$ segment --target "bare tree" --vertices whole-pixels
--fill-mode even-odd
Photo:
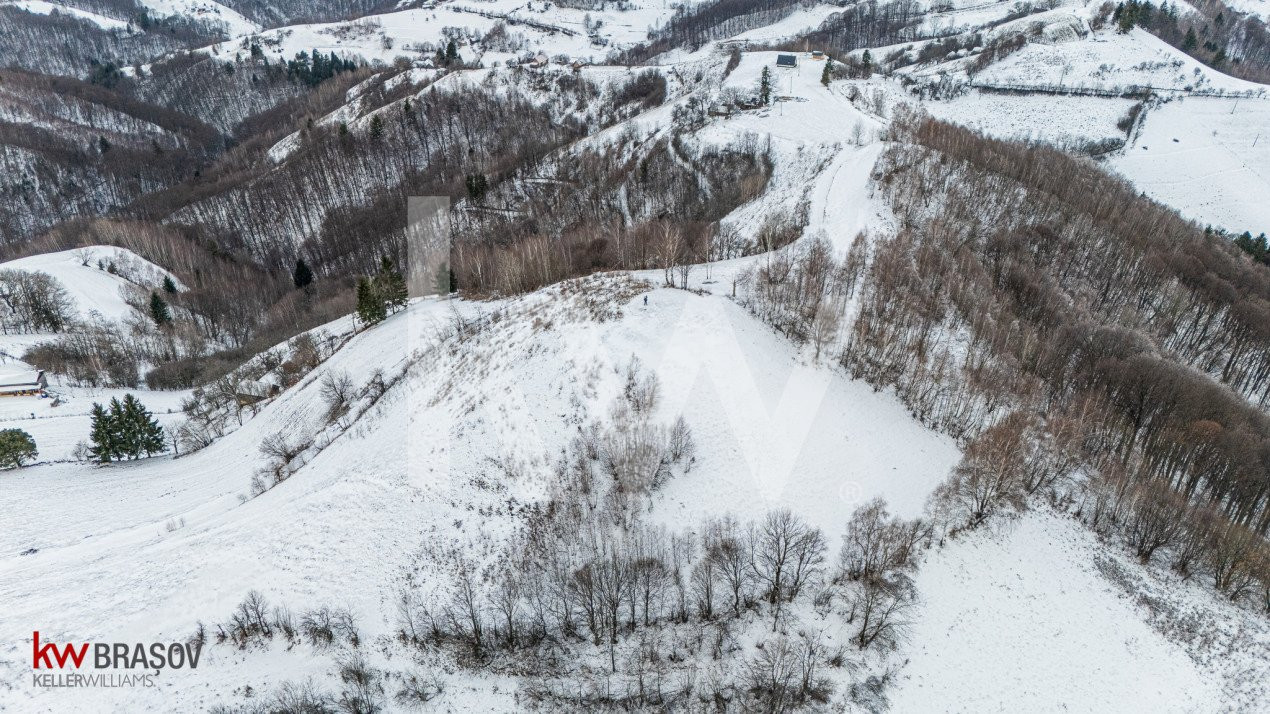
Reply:
[[[355,390],[351,376],[345,371],[333,371],[326,374],[321,383],[320,394],[327,408],[326,418],[328,423],[333,423],[343,417],[347,412],[355,396]]]
[[[1185,498],[1164,484],[1151,482],[1138,484],[1131,492],[1129,510],[1130,515],[1126,525],[1127,540],[1143,563],[1149,562],[1156,549],[1176,541],[1187,521],[1188,504]]]
[[[514,564],[502,573],[493,596],[493,604],[501,619],[504,631],[503,636],[505,644],[508,648],[513,648],[517,645],[518,639],[517,633],[523,599],[523,582],[521,573],[517,571],[517,566]]]
[[[691,432],[682,414],[673,423],[669,433],[668,446],[670,458],[676,462],[685,462],[690,465],[695,457],[695,444]]]
[[[674,286],[672,271],[675,266],[679,265],[682,259],[683,247],[683,236],[679,226],[670,221],[662,220],[656,228],[654,249],[659,265],[662,269],[665,284],[670,287]]]
[[[818,362],[823,349],[834,342],[838,338],[843,315],[843,306],[832,300],[827,300],[821,304],[812,321],[810,329],[810,336],[814,349],[814,357]]]
[[[1250,530],[1240,525],[1226,521],[1214,531],[1209,550],[1209,565],[1213,573],[1215,587],[1233,600],[1239,599],[1254,587],[1266,550],[1265,540]]]
[[[792,709],[799,680],[801,662],[797,649],[786,637],[775,637],[764,642],[746,666],[745,677],[746,687],[759,705],[761,711],[772,713],[785,712]]]
[[[954,517],[964,518],[966,527],[977,527],[989,515],[1005,507],[1021,508],[1023,504],[1023,478],[1027,465],[1025,461],[1024,424],[1022,419],[1008,417],[997,424],[987,429],[966,447],[962,460],[949,477],[934,493],[933,498],[951,511]]]
[[[915,600],[915,592],[909,579],[902,574],[895,574],[889,578],[873,578],[863,581],[851,600],[848,622],[854,622],[859,618],[859,627],[853,639],[861,650],[874,645],[893,647],[899,643],[907,623],[904,618]]]
[[[804,522],[786,508],[768,513],[752,535],[752,567],[758,581],[764,584],[767,600],[773,607],[773,627],[779,619],[782,603],[796,595],[806,580],[819,570],[825,547],[822,533]]]
[[[460,556],[456,565],[453,580],[453,594],[451,604],[447,612],[451,628],[462,635],[469,644],[473,658],[480,659],[484,655],[485,606],[484,599],[473,565],[464,558]]]
[[[905,525],[901,520],[890,516],[882,499],[877,498],[856,509],[848,522],[839,557],[839,564],[844,574],[851,580],[868,579],[884,575],[892,570],[906,565],[909,556]]]

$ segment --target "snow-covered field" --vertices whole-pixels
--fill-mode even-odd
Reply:
[[[49,2],[45,0],[10,0],[0,4],[12,6],[31,13],[44,15],[57,14],[69,15],[92,23],[105,30],[120,30],[129,28],[129,24],[125,21],[66,5]]]
[[[1175,208],[1191,219],[1239,233],[1250,230],[1254,235],[1270,230],[1270,98],[1247,98],[1243,99],[1192,97],[1164,103],[1148,112],[1141,132],[1122,153],[1111,160],[1111,166],[1152,197]]]
[[[941,711],[954,701],[958,710],[1170,712],[1214,711],[1222,709],[1221,681],[1189,658],[1184,650],[1152,628],[1134,602],[1110,583],[1095,565],[1106,549],[1080,524],[1041,510],[999,527],[995,533],[977,533],[957,539],[924,562],[917,579],[923,598],[910,635],[916,643],[893,700],[894,711]]]
[[[222,23],[231,35],[245,35],[261,30],[259,25],[226,5],[210,0],[140,0],[139,4],[147,8],[157,17],[182,16],[206,22]]]
[[[1232,77],[1206,67],[1143,30],[1136,28],[1125,34],[1105,30],[1093,33],[1084,39],[1050,44],[1037,42],[1030,43],[977,75],[976,83],[1016,87],[1061,87],[1068,90],[1081,89],[1120,91],[1136,88],[1170,92],[1214,91],[1264,93],[1266,86]]]
[[[191,711],[236,704],[287,681],[336,678],[334,660],[307,648],[209,646],[198,669],[163,673],[153,688],[52,690],[29,686],[31,632],[56,641],[170,641],[223,621],[251,589],[297,610],[344,605],[355,615],[374,666],[401,673],[408,665],[395,646],[397,601],[407,577],[435,588],[445,573],[428,555],[450,545],[490,560],[551,491],[554,462],[588,423],[606,416],[633,358],[659,378],[659,419],[683,416],[699,444],[696,460],[654,492],[648,518],[669,528],[689,528],[712,515],[754,516],[786,506],[826,532],[833,552],[852,509],[878,496],[903,518],[920,517],[931,493],[961,458],[957,443],[917,422],[892,393],[876,391],[772,331],[733,299],[733,280],[764,256],[696,268],[691,291],[657,288],[660,272],[598,278],[489,302],[423,300],[356,336],[313,372],[203,451],[102,467],[70,460],[75,445],[87,436],[91,404],[125,392],[55,386],[62,403],[27,397],[0,400],[0,427],[26,429],[40,446],[40,464],[0,474],[0,710]],[[921,597],[891,696],[892,711],[1263,711],[1264,649],[1218,661],[1167,637],[1105,564],[1145,582],[1154,577],[1065,515],[1042,509],[948,541],[925,554],[916,578]],[[806,204],[809,235],[825,236],[840,255],[860,231],[894,229],[891,213],[874,195],[870,176],[897,106],[912,105],[994,136],[1069,145],[1124,137],[1118,123],[1136,102],[1125,98],[972,92],[950,101],[920,102],[888,78],[820,83],[823,64],[800,52],[797,69],[775,69],[775,53],[749,52],[721,86],[696,88],[686,76],[722,58],[709,47],[667,57],[673,102],[583,140],[594,147],[624,132],[669,132],[672,113],[692,92],[754,94],[764,67],[771,69],[773,105],[712,118],[690,141],[724,144],[751,137],[769,146],[775,170],[767,194],[729,214],[723,225],[750,232],[769,215]],[[1108,163],[1144,191],[1199,221],[1235,230],[1270,231],[1270,99],[1192,96],[1150,107],[1140,131]],[[609,51],[590,44],[582,11],[507,0],[403,10],[362,20],[264,30],[225,6],[199,0],[145,0],[149,8],[223,20],[237,37],[205,51],[229,57],[259,42],[278,59],[315,48],[388,63],[453,26],[486,32],[498,21],[463,9],[521,17],[572,30],[574,35],[513,25],[537,50],[598,59]],[[1079,88],[1262,89],[1202,67],[1139,30],[1029,45],[975,77],[979,83]],[[43,270],[65,284],[79,314],[122,320],[136,314],[123,293],[160,285],[164,271],[120,249],[100,247],[14,260],[1,269]],[[450,671],[437,710],[519,709],[517,678]],[[363,414],[327,420],[322,381],[346,373],[359,388],[378,370],[398,380]],[[614,47],[631,46],[669,15],[667,5],[590,12]],[[255,496],[250,478],[267,465],[260,444],[274,435],[312,444],[290,478]],[[765,42],[795,35],[838,8],[821,4],[738,37]],[[1006,4],[962,2],[930,21],[959,24],[1003,15]],[[167,428],[176,425],[184,392],[137,394]],[[1205,606],[1268,648],[1267,627],[1235,607]],[[45,335],[0,336],[6,370],[26,367],[14,358]],[[355,89],[345,105],[319,122],[365,121]],[[458,316],[480,329],[461,342],[448,333]],[[443,80],[459,88],[488,72],[472,69]],[[1192,606],[1211,595],[1180,584],[1178,597]],[[268,152],[279,163],[297,146],[288,137]],[[1083,9],[1059,7],[1051,15],[1083,16]]]
[[[1130,99],[1078,96],[1020,95],[972,91],[965,95],[951,100],[926,102],[924,107],[935,117],[971,128],[987,135],[999,138],[1050,143],[1065,146],[1081,142],[1093,142],[1124,137],[1124,132],[1116,126],[1136,102]]]
[[[1229,0],[1226,4],[1238,11],[1247,13],[1258,16],[1265,21],[1270,21],[1270,0]]]
[[[916,424],[895,399],[818,366],[724,297],[658,289],[611,303],[604,280],[581,292],[549,289],[503,305],[424,301],[357,337],[314,373],[219,442],[193,455],[98,467],[80,464],[41,465],[3,476],[8,521],[0,537],[0,669],[6,670],[0,695],[16,712],[73,706],[91,711],[188,710],[237,701],[245,684],[264,692],[288,680],[331,676],[333,661],[305,648],[249,650],[210,644],[198,669],[165,672],[153,688],[47,690],[26,685],[30,630],[60,641],[165,641],[189,637],[197,624],[220,622],[251,588],[297,609],[335,603],[352,609],[376,666],[403,667],[390,654],[395,602],[405,572],[438,573],[415,556],[440,543],[462,545],[487,554],[513,532],[518,517],[499,504],[533,502],[544,495],[553,452],[620,389],[622,367],[634,356],[661,377],[663,414],[683,413],[701,445],[696,463],[657,493],[652,518],[677,528],[710,514],[752,515],[774,506],[791,505],[836,540],[851,509],[879,494],[905,515],[919,514],[925,496],[960,456],[954,444]],[[895,711],[925,711],[955,702],[975,709],[1209,711],[1220,707],[1222,683],[1145,623],[1143,615],[1094,568],[1102,547],[1072,521],[1042,513],[952,541],[930,552],[917,575],[922,604],[912,625],[912,648],[893,694]],[[408,377],[340,435],[323,426],[319,393],[322,374],[344,370],[360,378],[375,366],[392,373],[409,363]],[[275,432],[333,440],[292,477],[261,495],[247,500],[249,475],[262,464],[255,446]],[[516,682],[448,674],[452,684],[442,707],[510,709]],[[473,319],[503,307],[508,311],[458,352],[427,350],[453,308]],[[621,316],[600,323],[589,318],[588,294]]]
[[[126,249],[108,246],[93,246],[84,248],[26,257],[0,264],[0,270],[17,270],[46,273],[60,281],[74,304],[74,310],[82,318],[94,311],[109,320],[123,320],[137,312],[126,301],[124,296],[127,291],[138,289],[148,291],[161,286],[168,272]]]
[[[130,292],[145,298],[150,290],[160,288],[167,272],[126,249],[107,246],[91,246],[86,248],[32,256],[0,264],[0,269],[45,273],[57,279],[67,292],[75,319],[123,322],[133,317],[144,317],[124,299]],[[134,393],[163,426],[171,426],[178,420],[181,402],[188,392],[154,392],[146,390],[107,389],[71,386],[60,375],[49,375],[49,396],[0,397],[0,428],[21,428],[35,439],[42,462],[71,460],[76,446],[89,437],[91,405]],[[0,334],[0,371],[12,373],[32,370],[31,366],[21,361],[22,355],[30,348],[53,339],[57,335],[34,333]]]

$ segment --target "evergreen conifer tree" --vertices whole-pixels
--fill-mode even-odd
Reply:
[[[314,277],[312,271],[303,259],[298,259],[293,272],[293,281],[296,288],[301,289],[305,288],[313,282]]]
[[[165,275],[162,286],[164,291],[169,294],[173,294],[177,293],[177,287],[170,275]]]
[[[30,434],[20,429],[5,429],[0,431],[0,468],[20,467],[27,461],[32,460],[38,457],[38,450],[34,441]]]
[[[107,411],[101,404],[94,403],[91,413],[91,425],[90,438],[92,445],[90,452],[94,459],[100,463],[109,463],[117,458],[117,450],[115,434],[112,428],[113,424]]]
[[[364,276],[358,278],[356,292],[356,302],[358,317],[365,325],[373,325],[383,320],[387,316],[383,300],[379,295],[372,280]]]
[[[165,451],[166,447],[163,429],[139,400],[133,394],[125,394],[123,401],[113,397],[107,408],[95,402],[91,413],[92,425],[90,435],[92,445],[90,452],[95,460],[101,463],[130,459],[136,459]]]
[[[152,291],[150,302],[150,310],[151,316],[155,323],[161,327],[171,323],[172,319],[170,311],[167,303],[158,293]]]
[[[831,81],[831,71],[832,59],[827,58],[820,80],[823,86],[828,87]]]
[[[769,67],[764,66],[761,73],[759,89],[760,100],[763,105],[770,104],[771,87]]]
[[[163,429],[135,396],[127,393],[121,403],[119,413],[121,431],[128,455],[134,459],[139,458],[143,453],[147,456],[163,452],[165,448]]]
[[[395,269],[390,258],[384,256],[381,260],[380,270],[374,281],[372,288],[387,313],[395,312],[405,306],[408,300],[408,292],[406,282],[403,275]]]

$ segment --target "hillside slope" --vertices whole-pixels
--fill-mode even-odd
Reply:
[[[195,454],[101,468],[77,464],[34,467],[5,478],[11,517],[0,542],[0,598],[8,605],[0,618],[6,683],[20,682],[32,627],[56,640],[184,640],[197,625],[219,623],[250,589],[298,610],[324,604],[349,606],[377,667],[400,668],[389,652],[397,623],[394,604],[407,575],[417,583],[445,579],[445,563],[421,556],[440,546],[459,546],[479,558],[492,556],[551,488],[552,456],[621,389],[622,372],[634,356],[661,378],[661,413],[682,413],[701,443],[695,464],[654,494],[653,518],[680,526],[707,514],[747,516],[773,506],[792,505],[836,539],[852,506],[880,494],[910,514],[960,456],[953,443],[917,425],[894,399],[815,364],[725,298],[654,289],[615,276],[562,285],[500,305],[424,301],[359,335],[320,368],[224,439]],[[922,595],[932,608],[915,623],[920,653],[946,646],[964,654],[918,659],[896,702],[920,707],[971,694],[947,688],[982,628],[956,628],[975,612],[962,588],[994,593],[1039,618],[1055,607],[1083,618],[1095,609],[1126,634],[1073,640],[1040,621],[1019,630],[993,606],[982,627],[1011,632],[1013,677],[976,680],[974,695],[982,705],[1012,708],[1042,701],[1017,682],[1038,676],[1062,656],[1065,676],[1087,684],[1058,696],[1074,707],[1101,705],[1164,660],[1174,676],[1157,684],[1162,709],[1211,708],[1220,700],[1213,687],[1194,689],[1201,676],[1175,646],[1135,621],[1134,612],[1083,563],[1077,580],[1053,573],[1054,558],[1031,543],[1055,527],[1030,517],[1019,531],[987,535],[930,555],[921,577]],[[10,684],[4,696],[16,712],[71,702],[100,712],[149,706],[184,709],[234,703],[243,684],[264,692],[287,680],[327,677],[332,660],[306,649],[238,648],[210,643],[198,670],[164,672],[153,689],[53,691]],[[347,371],[360,384],[374,368],[405,375],[361,415],[328,426],[320,393],[325,375]],[[266,464],[255,447],[273,433],[325,445],[285,481],[250,499],[249,475]],[[453,679],[448,706],[508,706],[481,678]],[[475,329],[459,342],[450,330],[458,313]],[[1074,655],[1049,654],[1053,637]]]

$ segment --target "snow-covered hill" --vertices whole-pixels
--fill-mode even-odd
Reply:
[[[699,684],[702,709],[717,703],[705,694],[722,680],[737,697],[718,706],[744,707],[745,688],[729,679],[773,650],[775,641],[812,641],[833,695],[809,706],[826,710],[1261,711],[1270,697],[1270,625],[1254,607],[1222,600],[1197,576],[1145,565],[1086,527],[1086,503],[1041,488],[1016,515],[915,536],[904,579],[917,595],[895,647],[857,647],[857,610],[828,590],[856,585],[836,566],[853,511],[878,497],[901,520],[932,517],[931,499],[971,447],[928,427],[929,418],[896,392],[850,378],[844,353],[795,342],[755,315],[756,273],[824,241],[830,260],[920,230],[887,201],[881,158],[898,145],[893,120],[924,112],[995,137],[1050,144],[1095,157],[1190,220],[1240,231],[1270,229],[1270,106],[1263,87],[1205,67],[1141,30],[1089,29],[1097,8],[1060,1],[1045,8],[968,0],[927,7],[916,26],[977,43],[1025,32],[1026,42],[970,71],[982,45],[916,58],[933,40],[871,48],[871,77],[835,75],[811,48],[749,50],[800,36],[848,7],[809,2],[756,29],[740,21],[728,41],[671,48],[646,72],[664,83],[664,98],[602,124],[597,106],[640,70],[617,65],[508,68],[529,52],[602,62],[671,19],[668,3],[615,3],[587,9],[495,0],[403,5],[357,19],[302,22],[296,4],[144,0],[156,15],[200,18],[223,25],[231,38],[154,59],[257,83],[254,73],[314,49],[371,63],[268,116],[268,126],[227,154],[226,172],[201,183],[166,218],[192,235],[239,237],[281,274],[296,314],[315,299],[289,265],[315,245],[295,238],[303,225],[313,237],[339,236],[357,223],[345,216],[433,164],[392,148],[365,149],[373,135],[418,121],[407,108],[435,96],[482,96],[542,109],[544,125],[577,122],[573,133],[527,167],[480,163],[507,148],[463,140],[464,159],[485,170],[508,214],[551,169],[592,153],[614,152],[632,174],[660,141],[692,182],[709,148],[745,145],[772,164],[758,197],[739,202],[711,227],[738,243],[754,239],[773,217],[796,216],[798,238],[789,248],[682,268],[680,289],[666,287],[663,270],[611,272],[556,283],[515,297],[421,298],[370,328],[342,313],[315,366],[298,367],[292,343],[241,357],[266,374],[219,378],[204,391],[134,391],[170,433],[183,424],[182,401],[205,404],[227,421],[201,450],[102,466],[75,459],[93,405],[130,390],[68,388],[52,375],[59,402],[27,396],[0,400],[0,429],[23,428],[41,449],[38,464],[0,473],[0,710],[220,711],[267,709],[295,686],[334,692],[370,669],[391,712],[413,705],[393,696],[427,677],[437,711],[577,709],[583,692],[629,691],[647,681]],[[735,517],[741,532],[784,507],[822,534],[828,561],[824,590],[768,604],[764,595],[734,619],[698,611],[635,633],[637,597],[611,597],[630,606],[631,629],[607,652],[594,622],[568,600],[596,573],[561,559],[562,591],[509,594],[499,574],[547,548],[537,526],[601,498],[622,502],[604,514],[672,535],[671,559]],[[45,642],[183,642],[203,632],[199,668],[162,671],[150,687],[52,688],[32,685],[31,645],[36,630]],[[0,270],[44,271],[65,285],[78,317],[146,321],[135,307],[169,272],[137,255],[105,245],[23,258]],[[452,635],[466,627],[450,612],[460,574],[475,577],[492,631],[516,602],[563,602],[574,629],[473,664]],[[597,464],[604,438],[670,433],[680,417],[696,445],[689,456],[660,456],[650,484],[622,485]],[[139,138],[166,136],[156,124],[75,103],[33,112],[15,92],[0,105],[8,121],[55,130],[72,125]],[[959,294],[930,304],[925,347],[954,358],[977,351],[986,384],[1024,382],[1041,394],[1035,373],[992,362],[979,334],[944,329]],[[347,612],[357,637],[236,637],[228,623],[250,592],[260,593],[272,623]],[[928,278],[919,268],[963,259],[960,247],[932,256],[920,234],[913,266],[896,260],[894,272]],[[301,192],[270,203],[287,169],[313,182],[339,212]],[[5,370],[45,335],[0,335]],[[481,65],[445,70],[431,66],[435,50],[447,35],[462,60]],[[1052,288],[1046,276],[1006,275],[1020,300]],[[684,568],[663,581],[662,599],[701,586]],[[1000,326],[999,342],[1051,338],[1019,323]],[[1097,312],[1055,287],[1045,309]],[[568,532],[561,550],[581,551],[596,533]],[[482,38],[496,28],[522,37],[488,47]],[[840,297],[843,317],[862,309],[855,291]],[[577,687],[577,700],[549,698],[551,686]],[[1007,399],[985,412],[984,425],[1005,417]],[[244,117],[229,111],[216,125],[228,133]],[[325,246],[332,264],[362,257]],[[358,156],[363,172],[343,171],[342,156]],[[541,655],[540,668],[525,668],[516,653]],[[20,0],[22,8],[52,12],[50,3]],[[354,274],[319,276],[322,290]],[[532,227],[557,238],[572,225]],[[794,54],[796,68],[778,67],[777,54]],[[997,176],[1003,194],[1027,189]]]
[[[1194,97],[1167,102],[1148,111],[1142,129],[1122,153],[1111,160],[1111,165],[1152,197],[1178,209],[1183,215],[1203,223],[1237,232],[1265,232],[1270,226],[1270,202],[1262,199],[1270,194],[1270,99],[1258,98],[1235,100],[1204,97]]]
[[[126,301],[125,296],[138,290],[148,292],[162,287],[164,279],[171,273],[126,249],[112,246],[90,246],[71,250],[37,255],[0,263],[0,270],[15,270],[46,273],[59,281],[66,289],[74,305],[74,311],[80,319],[87,319],[93,311],[110,320],[121,321],[135,314],[136,310]]]
[[[70,319],[89,323],[100,320],[122,323],[134,317],[145,317],[133,305],[144,305],[150,291],[160,288],[168,272],[126,249],[110,246],[89,246],[83,248],[33,256],[0,263],[0,270],[12,270],[30,273],[44,273],[54,278],[65,291],[70,304]],[[15,331],[0,335],[0,350],[8,361],[15,361],[34,345],[49,341],[56,335],[49,333]],[[25,368],[19,362],[17,368]]]
[[[622,389],[623,372],[635,357],[662,383],[659,414],[684,416],[700,444],[695,464],[655,493],[652,518],[680,528],[706,515],[749,516],[775,506],[792,506],[837,539],[853,506],[883,495],[903,514],[913,514],[959,456],[955,445],[915,423],[896,400],[816,364],[723,296],[660,289],[615,276],[559,286],[506,303],[421,302],[358,336],[314,372],[224,439],[195,454],[99,468],[82,464],[41,465],[3,478],[10,515],[0,541],[0,625],[7,700],[15,712],[67,706],[110,712],[155,707],[185,710],[240,703],[244,685],[264,693],[285,681],[332,676],[333,660],[310,650],[209,644],[198,669],[165,672],[152,688],[52,690],[25,687],[30,630],[56,641],[179,640],[224,619],[250,589],[298,610],[329,604],[349,607],[376,668],[409,670],[407,660],[393,656],[397,598],[408,572],[418,582],[445,580],[444,563],[419,557],[439,546],[458,546],[482,558],[495,552],[550,489],[553,456]],[[963,700],[1012,709],[1062,702],[1078,709],[1151,701],[1166,711],[1217,708],[1223,686],[1139,618],[1143,614],[1094,569],[1098,548],[1053,516],[1036,515],[1013,527],[933,551],[921,567],[922,614],[913,624],[919,643],[895,698],[904,710]],[[372,407],[328,425],[321,390],[327,374],[348,373],[359,387],[381,369],[391,385]],[[267,464],[256,448],[272,435],[313,443],[290,478],[251,498],[250,475]],[[450,675],[445,707],[509,709],[516,688]],[[998,675],[987,676],[984,657],[999,658]],[[466,337],[452,331],[463,315]]]

